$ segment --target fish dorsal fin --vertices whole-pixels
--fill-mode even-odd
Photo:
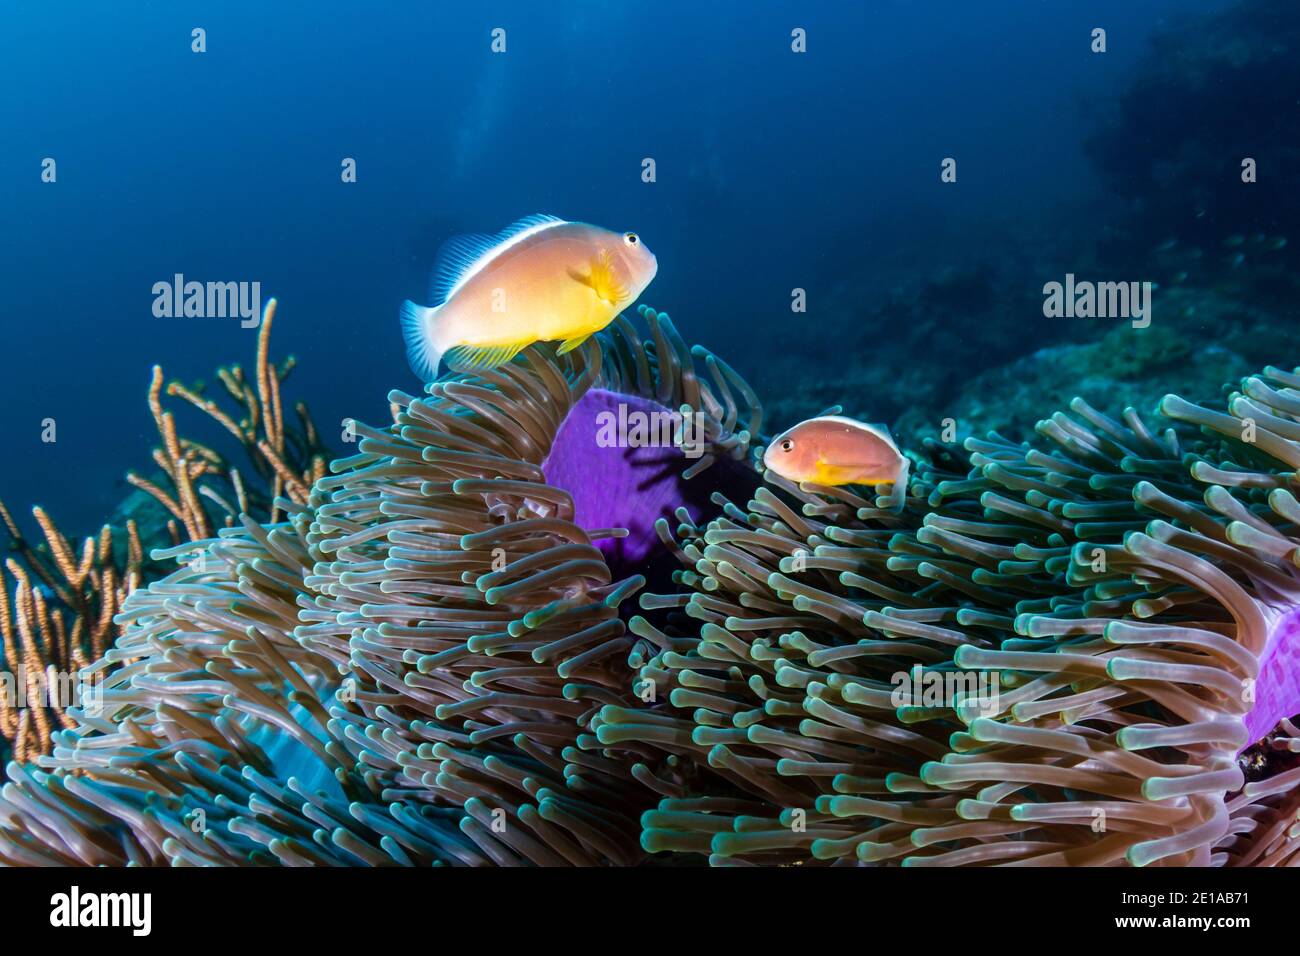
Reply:
[[[487,261],[507,246],[538,230],[566,221],[543,213],[520,219],[495,235],[473,234],[457,236],[448,240],[440,247],[430,284],[430,300],[433,305],[444,303],[458,287]]]
[[[838,414],[819,416],[816,420],[833,422],[863,430],[882,440],[895,451],[900,451],[888,426],[882,423],[867,423]]]

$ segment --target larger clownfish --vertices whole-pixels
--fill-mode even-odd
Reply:
[[[778,435],[764,453],[763,465],[775,473],[792,481],[832,486],[859,484],[874,486],[888,484],[893,486],[891,497],[899,510],[904,503],[911,462],[898,448],[887,429],[838,415],[828,415],[807,420]]]
[[[430,292],[436,304],[426,307],[407,301],[402,306],[401,323],[413,371],[429,382],[435,378],[440,363],[456,369],[492,368],[509,361],[522,349],[538,341],[559,341],[558,355],[572,350],[606,326],[641,294],[657,273],[657,260],[635,232],[617,233],[594,225],[565,221],[552,216],[534,215],[516,222],[495,236],[473,235],[452,238],[441,248]]]

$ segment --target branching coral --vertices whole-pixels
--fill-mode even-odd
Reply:
[[[105,524],[97,536],[84,538],[80,552],[41,507],[32,510],[45,542],[31,545],[1,501],[0,512],[15,555],[6,561],[7,575],[0,571],[0,615],[5,673],[13,680],[0,680],[0,731],[19,762],[49,751],[53,728],[73,726],[66,712],[77,673],[101,656],[118,635],[114,620],[127,596],[140,585],[161,576],[167,569],[145,553],[155,543],[132,516],[117,526]],[[162,477],[154,481],[131,472],[126,479],[161,504],[169,517],[165,531],[172,544],[208,539],[214,527],[234,525],[239,515],[250,515],[259,521],[279,519],[272,500],[282,494],[291,502],[304,502],[311,483],[324,472],[327,457],[305,405],[297,403],[298,428],[284,424],[279,388],[295,363],[291,357],[277,368],[269,358],[269,337],[277,303],[268,302],[260,325],[253,382],[248,380],[237,365],[219,368],[217,375],[240,409],[232,415],[194,388],[172,381],[165,392],[191,402],[231,434],[245,450],[256,478],[246,483],[238,469],[207,445],[178,436],[175,416],[162,406],[163,372],[155,365],[147,400],[162,444],[152,452]]]
[[[14,757],[21,762],[47,750],[54,725],[73,726],[65,710],[71,699],[59,675],[71,675],[102,655],[116,634],[111,620],[126,596],[140,583],[143,552],[135,521],[128,521],[125,531],[127,543],[123,561],[114,559],[114,530],[106,524],[97,537],[85,539],[80,557],[42,508],[32,509],[45,540],[45,548],[31,546],[1,502],[0,512],[16,556],[5,560],[8,576],[0,571],[0,632],[3,636],[4,679],[0,679],[0,733],[10,744]],[[9,596],[9,574],[15,580],[12,601]]]
[[[726,864],[1285,864],[1297,860],[1296,672],[1285,664],[1299,646],[1295,466],[1300,459],[1300,377],[1271,368],[1230,395],[1227,415],[1167,397],[1158,410],[1177,425],[1157,433],[1132,408],[1113,420],[1082,402],[1039,424],[1040,447],[990,437],[923,449],[902,515],[847,490],[792,485],[747,465],[762,419],[756,396],[719,358],[685,346],[665,316],[643,309],[653,340],[642,344],[624,319],[584,349],[559,358],[536,346],[502,369],[437,381],[423,398],[392,392],[393,424],[358,428],[359,453],[313,481],[304,500],[277,499],[283,521],[241,523],[159,554],[183,567],[125,601],[118,644],[104,655],[98,708],[72,709],[50,755],[33,766],[11,765],[0,808],[0,858],[12,863],[585,865],[638,863],[647,853]],[[594,420],[613,409],[699,415],[702,457],[593,444]],[[944,691],[899,700],[900,677]]]
[[[281,516],[274,502],[279,496],[298,504],[305,502],[312,483],[324,474],[327,455],[304,402],[295,403],[298,428],[285,423],[279,388],[295,365],[292,355],[278,367],[269,358],[269,339],[277,304],[273,298],[265,307],[259,329],[255,366],[251,381],[238,364],[217,369],[217,377],[237,408],[232,413],[197,389],[172,380],[166,387],[167,394],[183,399],[207,415],[241,446],[258,480],[249,484],[238,469],[210,446],[178,436],[174,414],[164,409],[161,400],[164,378],[161,368],[155,365],[148,395],[149,407],[162,443],[153,453],[153,460],[166,478],[166,487],[132,472],[126,479],[155,499],[180,526],[171,525],[172,542],[197,541],[210,537],[215,527],[233,527],[241,514],[276,523]]]

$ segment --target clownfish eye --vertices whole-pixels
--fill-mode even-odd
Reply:
[[[636,233],[631,232],[625,233],[624,239],[625,243],[630,246],[634,246],[638,244],[639,238]]]
[[[792,439],[786,438],[780,444],[781,451],[788,452],[793,451],[794,443]]]

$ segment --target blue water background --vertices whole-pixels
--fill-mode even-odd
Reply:
[[[791,316],[790,289],[807,288],[810,300],[848,286],[866,300],[887,295],[903,268],[939,268],[1043,227],[1069,231],[1106,202],[1080,147],[1092,119],[1117,93],[1150,34],[1169,13],[1225,6],[1209,0],[759,2],[657,3],[12,3],[0,10],[0,315],[6,336],[0,402],[6,462],[0,493],[15,511],[43,501],[69,531],[91,531],[125,493],[124,470],[143,467],[156,440],[143,398],[153,363],[172,377],[211,382],[215,364],[252,361],[255,333],[228,319],[155,319],[151,286],[182,272],[188,279],[254,281],[281,301],[272,350],[300,359],[286,393],[306,400],[327,435],[347,416],[383,421],[389,388],[418,389],[401,344],[396,309],[406,296],[422,301],[436,247],[450,234],[492,231],[536,211],[638,231],[659,257],[659,275],[644,298],[671,313],[686,336],[726,355],[764,391],[791,387],[765,375],[765,358],[818,331],[818,315]],[[828,339],[818,362],[872,362],[872,354]],[[959,157],[959,189],[939,183],[939,162]],[[1089,30],[1106,26],[1109,54],[1091,55]],[[57,159],[58,183],[40,182],[42,158]],[[357,159],[358,183],[340,182],[342,158]],[[790,52],[792,28],[807,29],[807,54]],[[207,53],[191,52],[191,28],[207,29]],[[507,53],[492,54],[490,31],[506,28]],[[56,419],[58,442],[41,442],[42,420]],[[657,182],[641,182],[642,158],[655,158]],[[211,435],[195,415],[182,415],[182,430]]]

